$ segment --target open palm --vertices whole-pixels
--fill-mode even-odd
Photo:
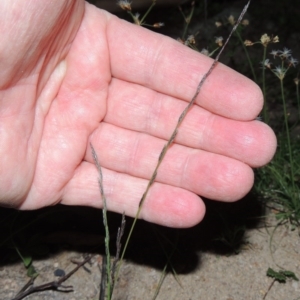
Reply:
[[[30,6],[24,1],[15,5],[3,0],[1,10],[7,16],[0,21],[3,31],[1,35],[0,120],[0,178],[1,204],[22,209],[34,209],[58,203],[102,207],[97,180],[98,175],[91,155],[90,142],[94,146],[103,169],[105,191],[109,210],[125,213],[134,217],[140,199],[155,167],[160,152],[175,127],[178,117],[193,95],[200,79],[208,69],[212,61],[171,39],[151,32],[121,20],[82,1],[57,1],[56,5],[43,1]],[[181,227],[192,226],[201,220],[205,212],[204,206],[198,195],[222,201],[234,201],[245,195],[253,184],[252,168],[265,164],[272,158],[276,145],[274,134],[265,124],[253,120],[261,110],[262,96],[258,87],[246,78],[223,65],[219,64],[205,83],[197,100],[180,129],[174,145],[169,149],[143,207],[141,217],[147,220],[168,226]]]

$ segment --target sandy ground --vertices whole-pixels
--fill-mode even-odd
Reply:
[[[162,271],[168,260],[165,253],[173,254],[169,261],[177,273],[176,278],[170,268],[163,282],[156,299],[164,300],[171,299],[218,299],[231,300],[254,299],[264,299],[281,300],[293,300],[300,299],[300,282],[288,279],[286,283],[272,283],[273,279],[266,276],[266,271],[270,267],[276,270],[285,269],[293,272],[300,278],[300,242],[298,230],[291,231],[287,226],[281,226],[276,229],[270,247],[270,237],[274,229],[274,215],[270,215],[267,222],[240,222],[243,218],[238,219],[234,218],[229,223],[214,219],[216,215],[208,207],[208,216],[201,225],[187,230],[175,230],[155,226],[141,221],[136,229],[124,262],[121,268],[120,275],[115,287],[113,300],[134,299],[154,299],[162,275]],[[67,273],[74,268],[71,258],[81,262],[88,251],[83,250],[82,246],[89,248],[94,244],[101,243],[102,236],[98,234],[66,231],[66,237],[62,231],[45,235],[43,240],[53,243],[53,237],[59,244],[52,244],[52,250],[45,257],[38,259],[34,259],[33,265],[40,275],[36,278],[35,285],[39,285],[57,279],[54,275],[54,270],[61,269]],[[74,288],[73,292],[67,293],[55,291],[44,291],[30,295],[26,299],[46,300],[55,299],[64,300],[99,299],[99,289],[101,278],[101,273],[103,249],[98,249],[91,261],[85,268],[81,268],[63,284]],[[11,300],[29,279],[26,275],[26,269],[20,261],[10,264],[5,261],[0,268],[0,300]],[[242,209],[227,209],[233,211],[232,215],[244,215],[244,219],[252,219],[245,213],[244,209],[249,209],[248,201]],[[237,237],[232,239],[231,247],[224,247],[224,243],[219,243],[220,237],[225,237],[228,241],[235,232]],[[240,229],[244,226],[248,228],[244,231]],[[227,227],[232,229],[228,234]]]

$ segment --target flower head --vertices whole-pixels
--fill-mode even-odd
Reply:
[[[155,28],[160,28],[164,26],[164,23],[162,22],[156,22],[158,23],[154,23],[153,26]]]
[[[281,52],[281,50],[277,51],[280,53],[279,56],[284,59],[288,59],[291,55],[291,50],[285,47]]]
[[[195,44],[196,43],[194,35],[190,35],[188,36],[186,42],[187,40],[188,44]]]
[[[221,36],[219,37],[215,37],[215,42],[220,48],[223,44],[223,37]]]
[[[271,68],[271,63],[269,59],[266,59],[263,61],[259,63],[261,64],[263,68],[268,67],[266,68]]]
[[[209,51],[206,49],[204,48],[199,52],[204,55],[209,56]]]
[[[279,50],[273,50],[269,53],[272,55],[273,55],[274,59],[278,54]]]
[[[253,42],[249,40],[245,40],[244,43],[245,46],[252,46],[254,43]]]
[[[293,66],[294,67],[298,64],[298,60],[290,56],[288,59],[288,62],[289,66]]]
[[[271,42],[271,40],[270,36],[266,35],[268,34],[264,34],[262,35],[260,40],[262,45],[265,47]]]
[[[242,20],[241,24],[245,26],[248,26],[250,22],[249,21],[248,19],[243,19],[245,20]]]
[[[216,27],[221,27],[222,25],[222,23],[218,21],[216,21],[215,24]]]
[[[117,2],[117,6],[118,4],[122,9],[127,11],[131,11],[131,2],[130,2],[127,0],[120,0]]]
[[[227,20],[228,20],[228,22],[232,25],[236,24],[235,23],[235,19],[233,15],[230,15]]]
[[[284,68],[280,66],[276,66],[275,69],[273,69],[274,74],[281,80],[283,80],[285,76],[287,70]]]

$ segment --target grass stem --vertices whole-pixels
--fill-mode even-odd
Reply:
[[[179,117],[176,125],[169,139],[163,148],[158,158],[157,164],[155,168],[144,192],[139,203],[139,206],[135,217],[126,240],[120,260],[116,273],[116,279],[118,276],[119,270],[126,251],[128,246],[128,244],[141,211],[143,204],[150,189],[156,178],[158,170],[169,148],[173,143],[176,137],[179,128],[191,107],[193,106],[197,98],[204,83],[208,77],[212,72],[216,66],[218,62],[220,57],[228,43],[232,35],[236,30],[240,23],[250,4],[251,0],[249,0],[240,15],[236,23],[233,27],[230,33],[215,59],[212,63],[208,71],[204,75],[200,81],[197,87],[194,95],[188,104]]]
[[[264,66],[262,69],[262,87],[264,103],[263,106],[263,119],[266,124],[268,124],[269,120],[268,119],[268,113],[266,99],[266,80],[265,73],[266,69]],[[264,48],[263,57],[263,61],[264,63],[266,59],[267,47],[262,47]]]
[[[242,45],[243,48],[246,55],[249,66],[250,67],[253,78],[253,80],[257,83],[258,83],[257,78],[252,61],[249,55],[249,53],[240,34],[240,30],[239,29],[235,31],[235,33],[239,40]]]
[[[286,132],[287,142],[288,149],[289,155],[290,170],[291,180],[293,190],[292,201],[294,202],[296,198],[295,191],[296,193],[295,184],[294,167],[292,150],[291,145],[290,137],[290,133],[288,123],[288,116],[286,106],[285,94],[284,93],[283,79],[281,80],[280,81],[281,95],[283,104],[284,120]]]
[[[107,203],[103,185],[103,178],[101,166],[98,159],[97,154],[92,144],[90,144],[92,152],[92,155],[99,174],[98,182],[103,203],[103,221],[105,229],[105,238],[106,268],[106,282],[107,283],[103,284],[107,289],[106,296],[107,294],[107,299],[109,300],[111,299],[113,290],[112,289],[112,282],[111,265],[110,248],[109,250],[110,237],[109,228],[107,218]]]

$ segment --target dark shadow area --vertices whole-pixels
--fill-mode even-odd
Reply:
[[[243,245],[247,242],[245,235],[248,229],[258,227],[261,219],[264,215],[264,208],[263,204],[250,194],[243,199],[234,203],[224,203],[207,200],[205,200],[207,211],[206,215],[203,221],[195,227],[186,229],[173,229],[151,224],[141,221],[135,230],[127,252],[126,258],[141,264],[148,264],[157,268],[163,268],[168,260],[168,256],[173,254],[171,260],[173,266],[178,273],[190,273],[201,264],[201,252],[211,252],[220,255],[233,255],[238,253]]]
[[[159,269],[163,268],[171,255],[170,261],[178,273],[189,273],[201,264],[201,252],[212,252],[222,255],[231,255],[239,252],[240,247],[246,242],[245,233],[248,228],[255,228],[264,214],[263,205],[250,194],[237,203],[223,203],[206,200],[207,213],[203,221],[195,227],[187,229],[173,229],[156,225],[143,221],[138,222],[131,239],[125,258],[138,264],[148,265]],[[84,207],[70,207],[58,205],[54,207],[50,207],[35,211],[17,211],[4,208],[0,208],[1,228],[0,239],[1,243],[0,254],[0,265],[4,266],[21,261],[15,247],[25,256],[30,255],[34,260],[43,259],[58,251],[73,250],[84,253],[99,253],[104,255],[104,229],[102,219],[102,211]],[[122,216],[112,213],[108,214],[111,239],[111,249],[113,256],[115,253],[115,238]],[[127,223],[122,243],[124,243],[132,222],[132,218],[126,218]]]
[[[69,249],[74,249],[84,252],[85,250],[94,251],[99,251],[99,247],[103,244],[103,234],[102,211],[90,208],[82,207],[71,207],[59,205],[53,207],[49,207],[33,211],[17,211],[12,209],[0,208],[1,231],[0,234],[0,264],[3,265],[15,262],[21,260],[15,249],[17,247],[23,256],[28,255],[33,256],[35,259],[44,258],[54,252]]]

